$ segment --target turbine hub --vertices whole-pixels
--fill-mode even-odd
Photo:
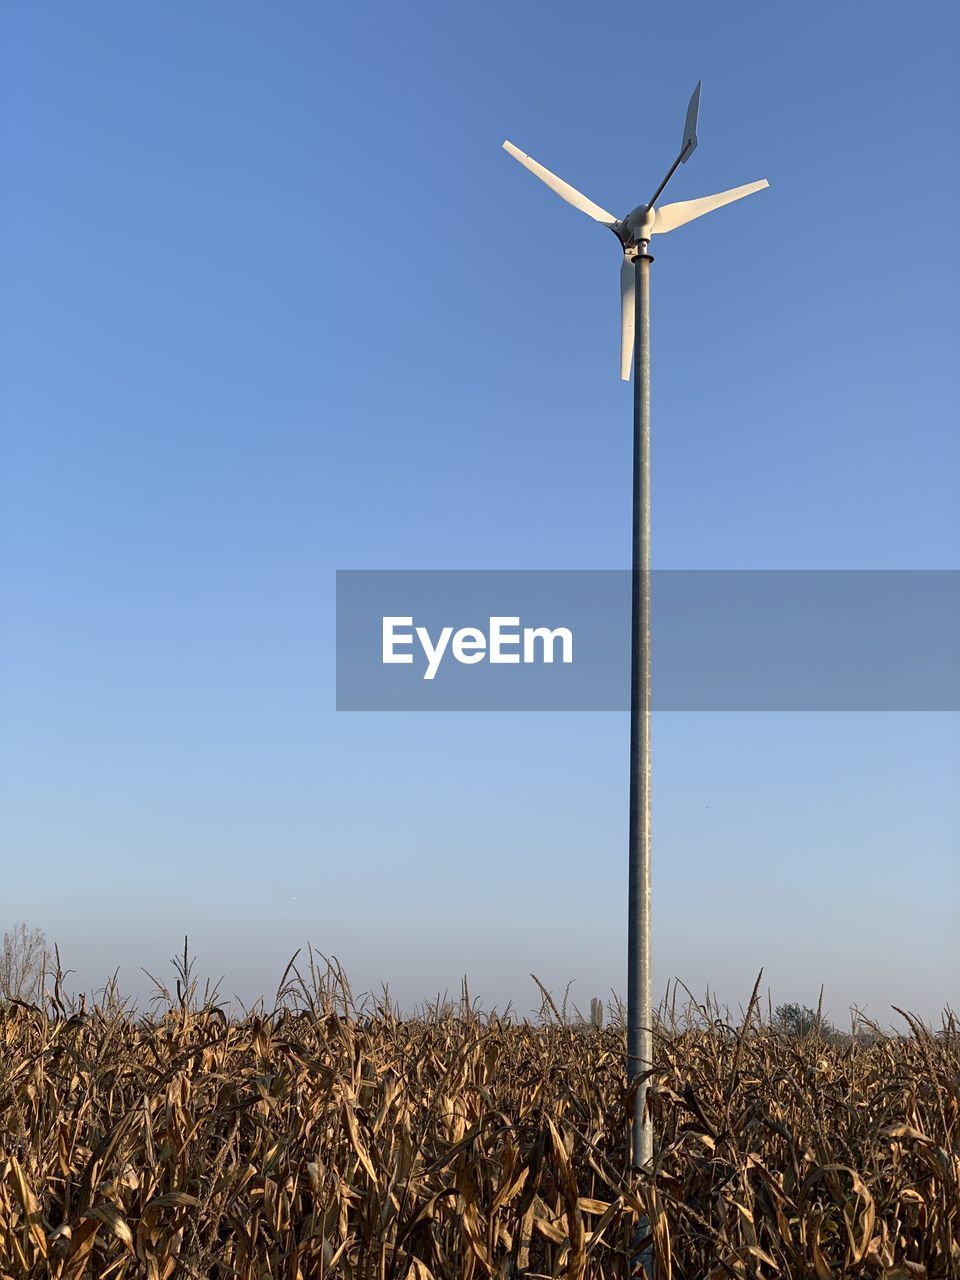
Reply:
[[[652,206],[640,205],[627,215],[621,224],[623,241],[626,247],[633,247],[642,240],[649,240],[651,235],[656,217],[656,209]]]

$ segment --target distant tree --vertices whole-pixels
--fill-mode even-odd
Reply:
[[[808,1006],[797,1003],[788,1003],[777,1006],[773,1019],[774,1028],[793,1039],[807,1035],[817,1027],[818,1021],[817,1013]],[[828,1024],[821,1022],[820,1031],[834,1031]]]
[[[44,931],[20,921],[3,934],[2,949],[0,953],[0,1000],[30,1000],[39,997],[43,984],[47,952],[47,942]]]
[[[603,1001],[598,997],[593,997],[591,1000],[590,1022],[593,1029],[599,1031],[603,1029],[604,1014]]]

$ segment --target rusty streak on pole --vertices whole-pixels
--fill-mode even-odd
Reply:
[[[634,355],[634,459],[632,561],[629,851],[627,1015],[627,1084],[652,1067],[651,876],[651,700],[650,547],[651,516],[650,495],[650,264],[647,241],[641,239],[636,264]],[[637,1087],[629,1137],[630,1163],[635,1169],[646,1165],[652,1160],[652,1129],[645,1113],[647,1082],[643,1079]]]

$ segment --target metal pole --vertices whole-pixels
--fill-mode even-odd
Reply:
[[[634,356],[634,460],[632,562],[631,683],[629,842],[627,1017],[628,1021],[627,1070],[628,1084],[652,1067],[651,883],[651,640],[650,613],[650,265],[653,259],[647,252],[648,242],[641,240],[636,261]],[[636,1168],[648,1165],[652,1158],[652,1128],[645,1115],[647,1082],[640,1082],[630,1123],[631,1165]]]

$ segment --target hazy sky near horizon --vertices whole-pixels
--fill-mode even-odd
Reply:
[[[611,236],[560,202],[500,151],[505,136],[618,214],[642,200],[674,155],[690,89],[704,78],[699,149],[669,189],[680,200],[767,177],[772,189],[654,243],[654,564],[661,568],[960,568],[960,432],[957,428],[957,8],[948,5],[689,5],[614,14],[580,5],[6,5],[2,14],[0,441],[0,928],[24,918],[44,928],[88,991],[119,966],[121,985],[140,994],[189,933],[200,967],[245,999],[274,990],[287,959],[304,941],[340,958],[358,991],[386,982],[405,1005],[469,981],[484,1004],[539,1006],[531,972],[581,1005],[625,983],[626,714],[348,714],[334,711],[334,572],[339,568],[620,568],[629,565],[630,389],[617,381],[618,249]],[[676,976],[737,1006],[762,966],[775,1000],[824,1001],[838,1022],[853,1001],[884,1021],[895,1003],[931,1017],[960,990],[960,717],[955,714],[660,714],[654,722],[656,990]]]

